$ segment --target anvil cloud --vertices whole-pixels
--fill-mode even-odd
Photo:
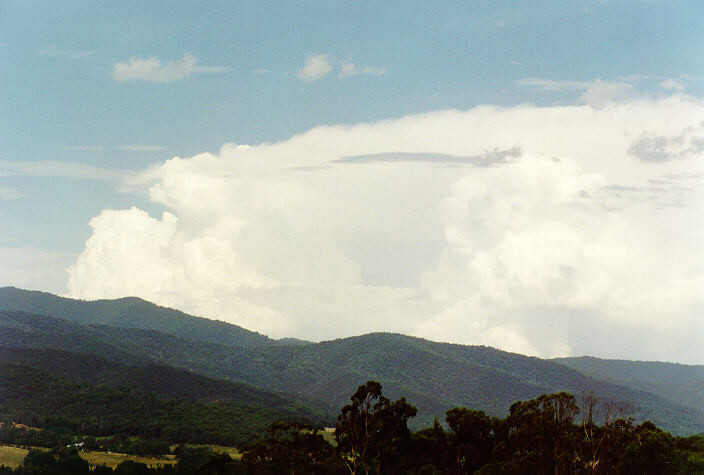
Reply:
[[[371,123],[318,127],[278,143],[223,146],[219,153],[173,158],[130,179],[129,187],[147,190],[152,201],[165,209],[158,217],[137,208],[103,211],[91,220],[92,235],[69,273],[70,296],[93,299],[133,295],[204,316],[225,320],[276,337],[289,336],[317,340],[375,331],[404,332],[436,340],[485,345],[542,357],[573,354],[702,362],[704,350],[697,342],[704,329],[701,317],[704,306],[704,146],[704,101],[679,94],[653,99],[632,97],[618,102],[553,107],[521,106],[480,106],[465,111],[445,110]]]

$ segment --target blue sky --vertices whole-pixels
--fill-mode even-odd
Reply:
[[[556,299],[554,284],[524,281],[502,260],[506,276],[475,270],[487,252],[499,260],[499,246],[472,251],[454,249],[453,199],[480,199],[457,191],[484,172],[452,167],[399,156],[384,165],[375,160],[355,168],[331,147],[325,158],[315,155],[334,141],[360,140],[358,146],[339,146],[353,156],[395,153],[482,157],[514,148],[543,168],[542,156],[555,155],[578,164],[580,172],[561,170],[587,181],[589,172],[602,176],[611,201],[618,186],[654,193],[654,182],[700,173],[698,106],[704,94],[704,4],[697,1],[603,1],[349,2],[60,2],[4,1],[0,6],[0,277],[0,284],[44,290],[84,298],[114,297],[129,293],[211,317],[224,319],[274,335],[320,339],[379,329],[407,332],[441,340],[453,337],[441,324],[453,311],[487,315],[469,322],[462,343],[482,343],[545,356],[581,352],[611,356],[648,357],[704,363],[704,353],[667,347],[650,353],[635,350],[653,328],[629,316],[644,307],[617,310],[595,291],[583,301],[583,283]],[[329,259],[303,261],[313,268],[350,269],[349,280],[320,282],[285,272],[258,255],[285,255],[289,245],[271,237],[286,231],[329,252]],[[104,282],[111,261],[129,263],[125,255],[137,256],[168,273],[187,269],[167,282],[132,288],[113,281],[97,288],[84,282]],[[579,343],[570,320],[588,310],[606,333],[615,322],[638,335],[627,351]],[[673,223],[675,236],[697,236],[701,228],[677,229],[694,218],[701,195],[682,192],[699,187],[678,182],[667,199],[689,208],[658,218]],[[332,319],[318,292],[322,284],[341,306],[361,287],[367,290],[356,297],[388,312],[368,321],[353,317],[363,306]],[[624,205],[618,220],[653,231],[643,250],[663,260],[671,250],[659,247],[650,213]],[[557,346],[541,346],[528,328],[537,308],[565,316],[552,336]],[[608,121],[617,130],[632,128],[618,158],[601,163],[617,139],[601,132],[591,155],[579,151],[592,146],[584,136]],[[190,251],[217,235],[232,267],[217,270]],[[164,210],[177,218],[173,233],[188,249],[167,257],[150,247],[169,226]],[[531,145],[523,123],[569,124],[557,141],[572,140],[563,146],[551,143],[551,131],[539,126],[531,133],[543,138]],[[464,301],[436,276],[444,272],[483,290]],[[145,233],[142,242],[116,235],[122,247],[107,247],[107,222]],[[694,317],[702,300],[683,296],[686,334],[695,335],[703,328]],[[698,287],[701,267],[684,267],[673,276],[678,289]],[[239,177],[206,207],[195,194],[218,188],[217,176]],[[562,225],[589,244],[598,241],[580,217]],[[256,191],[268,198],[239,209],[234,186]],[[193,284],[202,271],[232,278],[232,287]],[[452,252],[471,253],[468,266],[449,270],[444,262]],[[525,301],[521,293],[539,288],[547,292],[543,301]],[[289,169],[332,170],[305,178],[288,173]],[[383,144],[374,130],[388,130],[400,139]],[[337,203],[329,214],[312,212],[321,203]],[[268,229],[258,248],[246,237]],[[405,202],[419,210],[417,216],[397,211]],[[514,113],[521,117],[504,131],[503,121]],[[226,228],[240,237],[228,241],[218,233]],[[508,309],[519,306],[523,316],[508,319]],[[496,293],[510,276],[520,283]],[[252,145],[250,152],[238,151],[227,143]],[[384,316],[402,311],[412,314],[407,320]],[[650,281],[631,291],[653,293]],[[213,219],[207,224],[196,219],[194,210]],[[429,137],[415,145],[410,131]],[[335,213],[347,213],[349,224],[336,221]],[[450,117],[449,110],[466,111],[466,118]],[[125,213],[109,221],[106,209]],[[185,298],[173,297],[192,287],[199,287]],[[182,166],[171,160],[175,155],[188,160]],[[693,240],[679,243],[694,253]],[[509,168],[494,178],[503,184]],[[290,307],[264,303],[274,298]],[[417,133],[414,120],[428,126]],[[490,189],[480,202],[491,203]],[[219,198],[228,204],[214,210]],[[233,314],[222,309],[240,306]]]

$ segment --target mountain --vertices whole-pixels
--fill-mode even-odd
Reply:
[[[216,378],[224,378],[246,383],[245,378],[237,377],[237,362],[233,355],[239,347],[200,342],[157,331],[114,327],[103,325],[83,325],[57,318],[16,311],[0,311],[0,347],[13,348],[60,350],[88,355],[90,360],[96,357],[115,363],[130,366],[165,365],[196,372]],[[300,393],[295,395],[287,389],[273,391],[281,392],[295,400],[323,410],[327,415],[331,415],[330,406]],[[53,368],[39,365],[49,370]],[[256,383],[252,386],[263,387]]]
[[[159,306],[135,297],[129,297],[111,300],[84,301],[60,297],[44,292],[23,290],[12,287],[2,287],[0,291],[0,310],[16,310],[36,314],[52,316],[83,324],[100,324],[125,328],[134,328],[146,330],[156,330],[193,340],[226,345],[251,346],[277,344],[276,340],[229,323],[189,315],[180,311]]]
[[[0,379],[3,383],[0,393],[0,421],[17,421],[56,433],[98,436],[118,435],[125,437],[137,436],[148,439],[157,438],[173,442],[214,443],[240,446],[255,441],[271,423],[282,420],[300,420],[303,416],[294,408],[278,409],[234,403],[230,401],[208,402],[198,402],[160,398],[152,394],[126,387],[114,388],[75,382],[45,371],[19,364],[0,362]],[[13,434],[5,433],[6,437]]]
[[[628,409],[636,420],[651,420],[657,425],[675,433],[698,433],[704,429],[704,412],[683,406],[651,393],[591,377],[555,362],[502,351],[493,348],[439,343],[397,334],[375,333],[295,348],[265,347],[238,350],[231,356],[237,367],[229,372],[230,377],[271,389],[283,389],[316,396],[336,407],[348,402],[351,388],[368,379],[380,381],[384,387],[384,393],[393,399],[403,396],[420,410],[415,425],[428,426],[435,415],[442,419],[447,409],[458,406],[481,409],[493,415],[505,417],[513,401],[530,399],[544,393],[565,391],[578,396],[589,391]]]
[[[553,360],[591,377],[655,394],[676,403],[693,409],[704,410],[704,365],[689,365],[661,362],[654,362],[601,359],[587,356],[582,357],[558,358]]]
[[[164,365],[150,364],[139,366],[129,366],[98,356],[62,350],[0,347],[0,363],[26,366],[53,376],[58,376],[74,383],[106,386],[114,388],[126,387],[166,399],[190,401],[213,402],[227,401],[239,404],[295,412],[303,417],[316,418],[320,415],[303,406],[272,392],[261,390],[246,384],[212,378],[185,370]]]
[[[652,393],[592,377],[557,362],[519,355],[486,347],[445,344],[396,334],[378,333],[307,345],[270,345],[255,347],[239,347],[194,341],[158,331],[121,328],[99,325],[82,325],[55,318],[18,312],[0,312],[0,345],[12,347],[61,349],[96,355],[123,364],[153,364],[166,365],[247,384],[313,404],[335,414],[359,385],[371,379],[380,381],[384,388],[384,394],[393,399],[403,396],[420,410],[412,425],[416,428],[430,425],[436,416],[442,421],[446,410],[459,405],[481,410],[504,417],[515,400],[527,400],[544,393],[567,391],[577,396],[586,391],[594,391],[599,397],[616,401],[630,407],[636,420],[652,420],[656,425],[674,433],[687,434],[702,432],[704,428],[704,413],[696,408],[685,407]]]

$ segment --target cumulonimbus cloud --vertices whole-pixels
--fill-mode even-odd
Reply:
[[[704,307],[704,251],[700,244],[704,229],[704,151],[695,148],[675,160],[645,162],[633,153],[632,145],[645,136],[677,137],[688,130],[688,144],[698,136],[704,101],[678,95],[655,100],[633,98],[591,106],[538,107],[526,105],[511,107],[482,106],[464,111],[439,111],[372,123],[318,127],[278,143],[248,146],[227,144],[218,153],[170,159],[131,180],[131,186],[147,188],[153,202],[165,208],[162,216],[156,218],[139,209],[105,210],[91,221],[92,235],[70,271],[69,291],[76,298],[103,298],[134,295],[205,316],[227,320],[271,335],[322,339],[378,330],[402,332],[439,340],[488,345],[525,353],[546,356],[575,353],[704,363],[703,348],[694,342],[704,329],[699,317]],[[499,159],[482,161],[494,152]]]

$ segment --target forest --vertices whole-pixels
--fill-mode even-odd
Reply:
[[[485,347],[439,343],[399,334],[375,333],[316,343],[270,339],[236,326],[200,319],[136,299],[84,302],[15,289],[0,289],[0,465],[0,473],[85,473],[272,474],[495,473],[556,474],[579,473],[704,473],[704,414],[701,410],[702,366],[579,358],[545,360]]]
[[[407,423],[417,414],[417,409],[403,398],[393,401],[383,395],[381,383],[369,381],[357,389],[336,417],[333,444],[324,438],[319,427],[308,421],[290,419],[271,423],[259,436],[245,446],[240,460],[204,447],[190,447],[184,444],[170,445],[175,442],[191,442],[203,440],[199,432],[141,432],[137,438],[126,434],[97,438],[78,434],[97,431],[99,426],[59,424],[31,404],[22,417],[36,417],[36,421],[56,427],[40,431],[5,427],[0,430],[2,442],[28,446],[45,446],[52,450],[31,449],[18,468],[1,467],[0,474],[100,474],[105,473],[134,474],[328,474],[397,474],[479,473],[484,474],[681,474],[704,473],[704,435],[674,436],[647,421],[637,424],[618,407],[589,393],[576,396],[566,393],[545,394],[527,401],[516,401],[505,418],[492,417],[479,410],[459,406],[447,411],[444,421],[435,421],[431,427],[412,432]],[[141,462],[125,461],[114,469],[104,466],[91,467],[79,454],[88,448],[103,450],[125,450],[156,455],[175,454],[177,464],[150,468]],[[164,412],[156,411],[150,421],[150,409],[139,413],[147,427],[164,417]],[[204,420],[191,423],[212,429],[207,412],[201,412]],[[122,407],[127,418],[134,407]],[[78,397],[75,404],[84,404],[85,399]],[[226,425],[220,429],[224,435],[229,431]],[[110,430],[120,431],[120,426],[110,426]]]

